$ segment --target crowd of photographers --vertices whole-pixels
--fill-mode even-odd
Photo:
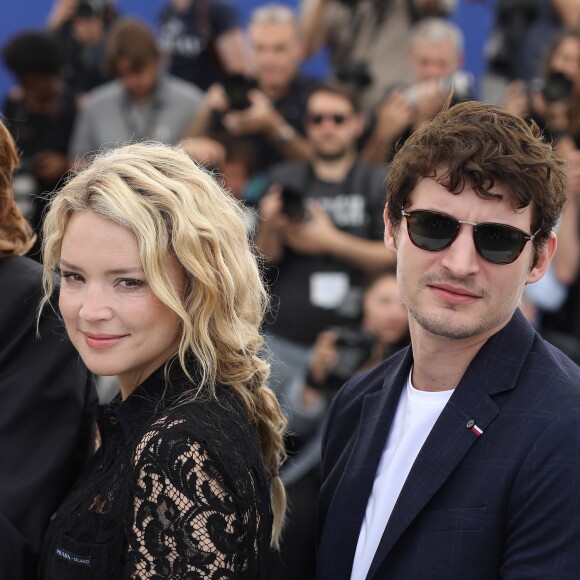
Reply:
[[[98,150],[146,138],[179,144],[221,178],[231,193],[247,206],[248,235],[252,236],[272,293],[272,308],[264,329],[273,364],[271,380],[292,426],[287,443],[290,458],[282,473],[292,505],[281,553],[272,557],[272,579],[314,577],[314,504],[317,495],[320,430],[328,403],[341,384],[356,372],[375,363],[408,343],[406,313],[398,298],[393,257],[383,246],[384,179],[397,145],[448,102],[482,97],[472,76],[463,70],[463,33],[447,18],[456,7],[447,0],[306,0],[296,12],[287,6],[265,3],[253,11],[247,30],[242,30],[235,6],[228,0],[168,0],[155,29],[132,15],[121,14],[108,0],[55,0],[45,28],[16,34],[2,48],[3,63],[14,76],[14,86],[4,99],[3,117],[22,154],[21,166],[14,180],[14,195],[36,231],[40,231],[46,200],[70,170]],[[532,11],[521,1],[500,1],[485,86],[508,110],[537,122],[567,160],[569,201],[558,229],[558,252],[549,276],[526,291],[522,309],[542,333],[577,361],[580,353],[580,30],[566,26],[580,19],[578,0],[539,0]],[[523,70],[510,47],[515,33],[523,40],[534,27],[542,31],[543,60],[535,59],[535,74]],[[301,72],[301,62],[324,46],[328,48],[331,68],[326,79],[312,79]],[[37,245],[30,254],[41,261]]]

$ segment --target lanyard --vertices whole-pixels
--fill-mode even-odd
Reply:
[[[161,110],[161,100],[158,93],[159,88],[156,88],[150,102],[140,110],[126,93],[124,93],[121,111],[123,119],[129,134],[132,141],[137,141],[146,138],[152,138],[157,127]]]

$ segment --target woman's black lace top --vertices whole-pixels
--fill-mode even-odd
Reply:
[[[198,400],[176,406],[176,398],[192,385],[174,361],[167,390],[163,370],[156,371],[123,402],[119,399],[99,408],[98,421],[102,443],[87,468],[51,519],[41,554],[40,578],[54,580],[113,579],[137,578],[142,579],[265,578],[272,524],[269,476],[265,473],[258,442],[241,401],[230,388],[217,387],[217,400]]]

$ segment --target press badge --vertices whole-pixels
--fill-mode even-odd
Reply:
[[[311,274],[309,282],[310,298],[310,303],[314,306],[325,309],[336,309],[344,302],[349,290],[349,277],[346,273],[340,272],[319,272]]]

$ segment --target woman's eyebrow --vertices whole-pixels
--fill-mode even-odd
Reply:
[[[112,269],[105,272],[106,275],[116,275],[139,274],[143,274],[144,272],[143,268],[139,266],[135,267],[127,267]],[[82,267],[77,266],[65,260],[60,259],[60,263],[61,267],[65,267],[69,269],[74,270],[82,271]]]

